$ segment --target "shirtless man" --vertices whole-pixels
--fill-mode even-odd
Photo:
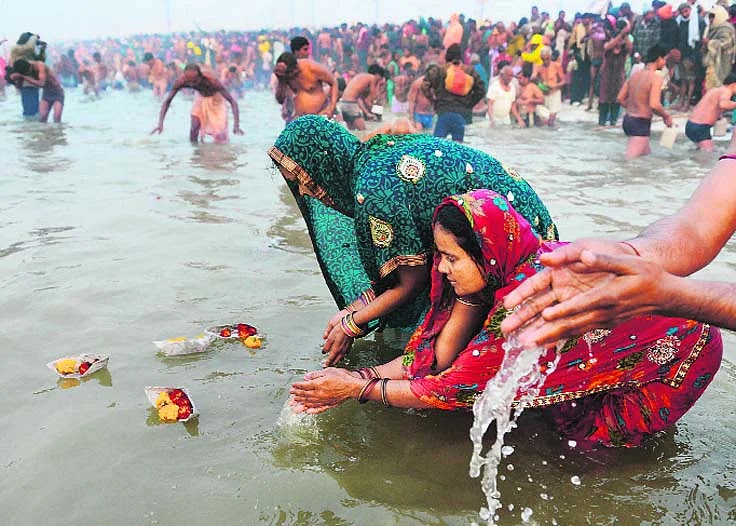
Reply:
[[[101,54],[98,52],[93,52],[93,67],[95,82],[97,89],[97,94],[101,90],[105,90],[107,87],[108,67],[102,60]]]
[[[542,64],[535,67],[533,77],[535,81],[540,81],[546,85],[548,89],[544,96],[544,105],[550,111],[548,122],[549,127],[554,127],[557,113],[562,109],[561,89],[565,84],[565,74],[560,63],[552,60],[552,51],[550,47],[546,46],[541,51]]]
[[[372,113],[372,106],[378,98],[381,84],[385,77],[385,70],[376,64],[372,64],[368,69],[368,73],[359,73],[352,78],[347,85],[341,101],[341,112],[344,120],[350,130],[366,130],[365,119],[376,120],[377,116]]]
[[[162,60],[154,57],[152,53],[146,53],[144,56],[144,61],[149,67],[149,81],[153,88],[153,93],[155,97],[162,98],[166,93],[168,82],[168,75],[166,69]]]
[[[284,52],[279,57],[274,68],[274,74],[279,81],[275,91],[275,96],[278,103],[283,105],[289,96],[293,96],[293,109],[291,120],[297,117],[308,114],[318,114],[330,117],[334,115],[337,102],[338,92],[337,82],[333,74],[323,66],[309,59],[298,60],[292,53]],[[325,86],[329,86],[329,98],[325,91]]]
[[[423,74],[411,83],[408,95],[408,111],[410,124],[419,131],[426,130],[430,130],[433,128],[434,106],[432,102],[426,97],[422,91],[422,84],[424,80]]]
[[[123,66],[122,73],[124,78],[127,84],[127,87],[130,92],[136,92],[140,91],[140,86],[138,78],[138,72],[136,64],[134,60],[130,60]]]
[[[198,64],[188,64],[183,73],[175,82],[171,90],[162,105],[157,126],[150,134],[161,133],[165,116],[174,97],[183,88],[190,88],[197,92],[191,111],[190,141],[194,144],[198,142],[200,135],[213,135],[216,142],[221,143],[227,142],[227,109],[224,105],[224,101],[230,102],[234,119],[233,133],[242,136],[243,132],[239,126],[239,109],[236,101],[219,81],[210,72],[202,72]]]
[[[617,101],[627,109],[623,119],[623,130],[629,138],[625,155],[627,160],[651,153],[649,140],[652,117],[656,114],[662,117],[667,127],[672,127],[672,119],[661,104],[662,78],[658,73],[665,64],[666,51],[658,45],[654,45],[648,50],[644,69],[636,72],[627,79],[618,95]]]
[[[393,79],[394,83],[394,87],[393,98],[391,106],[391,113],[398,114],[407,112],[408,106],[408,93],[412,83],[414,80],[416,75],[410,64],[407,63],[404,68],[404,71]]]
[[[536,119],[538,116],[542,123],[546,123],[548,113],[544,105],[544,94],[537,85],[531,82],[531,72],[529,67],[525,66],[519,74],[518,78],[519,84],[519,94],[516,102],[521,120],[519,123],[520,127],[532,126],[536,124]]]
[[[29,84],[38,87],[43,88],[42,96],[39,107],[39,121],[45,123],[47,122],[50,111],[53,107],[54,115],[53,119],[55,123],[60,123],[64,105],[65,96],[64,91],[59,82],[49,67],[40,61],[30,61],[23,59],[18,59],[13,64],[13,72],[10,76],[11,81],[16,83]]]
[[[722,86],[708,90],[692,111],[685,128],[685,135],[696,144],[697,148],[706,151],[713,151],[713,144],[711,134],[711,128],[720,117],[724,111],[736,109],[736,102],[731,100],[736,93],[736,73],[731,72],[724,80]]]

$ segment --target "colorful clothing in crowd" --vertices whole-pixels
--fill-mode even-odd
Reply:
[[[508,196],[544,239],[557,239],[557,231],[545,206],[527,182],[488,154],[458,144],[421,134],[405,135],[378,135],[364,144],[339,124],[324,117],[311,115],[300,117],[286,127],[268,153],[274,162],[294,174],[318,199],[300,196],[295,182],[288,182],[306,222],[324,277],[340,309],[371,287],[379,294],[394,284],[394,271],[399,265],[417,266],[430,263],[433,249],[431,222],[433,210],[446,196],[479,188],[489,188]],[[429,305],[428,290],[415,301],[393,312],[383,322],[392,327],[415,328]]]
[[[559,363],[547,377],[538,396],[530,403],[534,407],[551,406],[547,410],[564,434],[574,439],[609,445],[637,446],[644,437],[671,426],[696,402],[720,367],[722,342],[719,330],[694,321],[654,316],[636,318],[613,329],[599,329],[567,342],[561,352]],[[499,369],[503,360],[505,339],[499,325],[509,313],[502,306],[503,298],[526,279],[542,270],[537,258],[542,253],[549,252],[565,243],[541,241],[525,219],[512,208],[504,197],[488,190],[478,190],[470,193],[447,198],[442,203],[458,207],[467,217],[481,245],[483,264],[492,297],[490,311],[481,331],[456,358],[450,367],[440,372],[433,371],[435,341],[450,315],[447,284],[438,267],[440,256],[436,254],[432,271],[431,308],[408,344],[404,356],[405,378],[411,380],[411,390],[417,398],[440,409],[469,409]],[[541,370],[550,368],[555,358],[555,349],[550,347],[540,361]]]

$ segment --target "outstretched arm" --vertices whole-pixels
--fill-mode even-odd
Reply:
[[[382,402],[382,380],[377,382],[361,378],[355,373],[344,369],[329,368],[307,373],[302,382],[297,382],[292,385],[290,392],[292,396],[292,405],[297,412],[305,412],[313,414],[320,413],[337,406],[351,399],[357,400],[363,391],[362,400],[370,400],[376,402]],[[385,399],[388,404],[395,407],[425,409],[433,407],[418,399],[410,390],[411,380],[391,379],[385,384]],[[389,364],[377,368],[383,376]],[[369,382],[372,382],[369,389],[363,390]],[[400,363],[401,356],[392,362]]]
[[[503,331],[508,334],[521,328],[520,337],[523,343],[548,343],[598,327],[615,325],[635,315],[649,313],[687,317],[728,327],[736,326],[736,308],[732,284],[702,282],[683,278],[711,262],[736,230],[736,188],[732,183],[732,175],[736,169],[736,160],[724,159],[717,163],[680,211],[653,224],[627,243],[591,239],[578,241],[540,257],[540,262],[548,268],[526,281],[505,298],[504,304],[507,309],[519,308],[501,324]],[[728,151],[736,156],[736,134]]]
[[[181,88],[183,84],[176,82],[167,96],[163,102],[162,105],[159,116],[158,126],[152,130],[151,135],[158,133],[160,134],[163,130],[163,123],[167,112],[173,99]]]
[[[240,129],[239,124],[239,108],[236,100],[235,100],[224,86],[221,86],[219,91],[222,95],[230,104],[232,109],[233,115],[233,133],[237,135],[243,135],[244,132]]]
[[[399,266],[395,271],[399,280],[395,286],[386,290],[374,300],[353,314],[353,320],[359,326],[366,327],[371,321],[381,318],[416,297],[429,283],[429,264],[420,266]],[[340,321],[349,313],[344,309],[331,318],[322,337],[326,340],[323,347],[323,352],[329,355],[325,362],[326,366],[334,365],[340,361],[348,350],[353,340],[343,332]]]

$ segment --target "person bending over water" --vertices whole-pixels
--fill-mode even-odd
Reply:
[[[353,341],[378,325],[414,329],[428,306],[428,289],[432,247],[431,212],[445,196],[477,188],[489,188],[508,196],[541,236],[552,239],[557,237],[557,232],[546,208],[534,191],[516,172],[507,169],[491,156],[458,144],[422,134],[402,135],[378,135],[363,143],[339,124],[320,116],[304,116],[287,125],[268,154],[286,179],[306,222],[326,282],[340,310],[329,321],[325,330],[323,352],[328,353],[327,365],[335,364],[345,355]]]
[[[711,133],[711,128],[722,115],[724,111],[736,109],[736,102],[731,100],[736,93],[736,74],[730,73],[725,79],[722,86],[708,90],[693,110],[687,122],[685,130],[686,136],[696,144],[697,148],[707,151],[713,151],[713,145]]]
[[[162,104],[158,125],[151,133],[162,133],[164,119],[171,103],[176,94],[183,88],[191,88],[197,92],[192,106],[191,113],[190,142],[195,143],[206,135],[212,135],[216,143],[228,143],[228,116],[225,101],[229,102],[231,106],[234,120],[233,131],[236,135],[242,135],[243,131],[239,128],[239,109],[236,101],[213,75],[202,71],[197,64],[188,64],[182,75],[174,83],[171,90]]]
[[[661,103],[662,78],[658,73],[665,64],[666,51],[657,44],[648,50],[644,69],[636,72],[625,82],[617,98],[617,102],[626,108],[622,126],[625,133],[629,138],[625,155],[626,159],[630,159],[651,153],[649,141],[652,118],[654,113],[662,117],[667,127],[672,127],[672,118],[666,111]]]
[[[510,313],[502,306],[503,297],[541,269],[536,258],[565,243],[541,241],[530,225],[504,197],[488,190],[478,190],[444,199],[433,215],[433,235],[436,248],[431,273],[431,307],[409,342],[403,355],[385,364],[356,371],[334,368],[311,372],[291,387],[292,405],[299,412],[320,413],[353,398],[361,402],[369,400],[404,408],[470,409],[489,381],[499,370],[505,353],[500,323]],[[700,397],[719,368],[722,354],[722,342],[719,330],[690,320],[643,316],[610,330],[594,330],[567,342],[561,350],[558,365],[546,377],[538,395],[528,405],[542,408],[567,438],[609,446],[637,446],[646,437],[675,424]],[[555,360],[556,351],[552,345],[539,360],[542,372]]]
[[[13,67],[13,72],[10,76],[12,81],[43,88],[41,100],[39,107],[39,122],[47,123],[49,112],[53,109],[54,114],[53,119],[55,123],[61,122],[62,113],[64,108],[65,94],[64,90],[58,80],[49,67],[40,61],[28,61],[24,59],[19,59],[14,62]]]

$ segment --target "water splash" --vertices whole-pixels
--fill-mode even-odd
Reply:
[[[505,353],[502,364],[497,374],[489,380],[483,393],[475,402],[473,409],[474,421],[470,431],[473,448],[469,472],[471,477],[478,478],[483,468],[481,487],[486,496],[487,506],[480,509],[480,517],[490,526],[494,525],[497,519],[496,510],[501,509],[500,494],[497,483],[498,467],[502,458],[511,454],[514,450],[503,446],[504,436],[516,426],[516,421],[523,411],[524,407],[537,395],[547,375],[551,373],[556,366],[560,354],[544,373],[540,368],[539,362],[546,349],[539,347],[524,349],[514,335],[510,335],[503,346]],[[484,435],[490,424],[496,421],[496,439],[486,454],[482,454]],[[522,393],[517,406],[513,405],[518,392]]]
[[[280,432],[281,438],[291,443],[304,445],[317,442],[320,438],[320,430],[318,423],[317,416],[306,413],[299,413],[295,412],[290,404],[290,399],[287,399],[276,422],[276,426]]]

